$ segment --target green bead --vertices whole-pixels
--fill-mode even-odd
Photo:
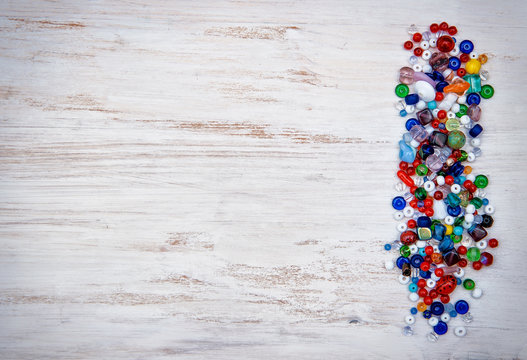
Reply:
[[[427,240],[431,239],[432,235],[431,230],[430,228],[418,228],[418,230],[417,232],[420,240]]]
[[[403,84],[398,84],[395,89],[395,94],[399,97],[403,98],[407,96],[409,93],[409,89],[407,85]]]
[[[460,162],[466,161],[468,157],[468,153],[464,150],[460,150],[461,155],[458,160]]]
[[[416,170],[416,174],[419,176],[423,176],[427,175],[428,171],[428,169],[426,165],[425,164],[421,164],[417,166]]]
[[[448,131],[451,131],[459,129],[460,125],[460,124],[459,120],[455,119],[448,119],[446,122],[445,126]]]
[[[463,224],[464,220],[464,216],[461,216],[456,218],[453,225],[455,226],[459,226]]]
[[[462,235],[458,235],[452,234],[450,236],[451,240],[455,243],[457,243],[461,242],[462,238],[463,238]]]
[[[488,178],[484,175],[477,175],[474,181],[474,185],[478,188],[483,188],[487,187],[488,183]]]
[[[467,114],[468,108],[466,105],[462,104],[460,104],[460,109],[456,114],[457,117],[460,117]]]
[[[475,282],[471,279],[468,278],[463,281],[463,286],[466,290],[470,290],[474,289],[475,285]]]
[[[494,94],[494,90],[492,86],[490,85],[484,85],[481,89],[480,94],[482,98],[487,99],[491,98]]]
[[[470,194],[468,190],[464,190],[457,194],[460,200],[461,200],[460,204],[462,207],[466,207],[469,203]]]
[[[400,251],[401,256],[405,257],[409,257],[411,253],[410,247],[406,245],[402,245],[404,246],[401,246]]]
[[[464,133],[458,130],[454,130],[449,133],[447,143],[450,148],[454,149],[458,149],[462,148],[465,144],[466,140],[466,137]]]
[[[427,192],[424,188],[420,187],[416,189],[414,194],[417,200],[425,200],[427,196]]]
[[[468,260],[474,262],[474,261],[478,261],[480,258],[480,250],[476,247],[473,247],[469,248],[466,255]]]

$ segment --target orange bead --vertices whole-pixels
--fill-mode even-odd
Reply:
[[[479,55],[478,60],[481,64],[485,64],[488,60],[488,59],[487,55],[483,54],[480,54],[482,55]]]
[[[419,302],[417,305],[417,309],[419,312],[423,312],[427,309],[427,305],[423,302]]]
[[[438,253],[434,253],[430,256],[432,257],[432,261],[436,264],[438,264],[442,262],[443,261],[442,256],[442,255]]]
[[[464,171],[465,174],[470,174],[472,171],[472,167],[470,166],[465,166]]]

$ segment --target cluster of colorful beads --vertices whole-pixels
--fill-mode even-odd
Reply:
[[[484,189],[488,186],[488,177],[482,174],[475,175],[470,164],[481,155],[480,138],[483,128],[479,123],[481,116],[480,101],[494,96],[493,86],[481,84],[488,79],[488,73],[480,69],[487,61],[487,55],[476,53],[472,40],[456,40],[457,28],[444,23],[431,25],[428,31],[420,33],[413,24],[408,31],[412,39],[404,43],[404,48],[413,52],[409,59],[410,66],[401,67],[395,93],[400,99],[396,106],[401,117],[407,118],[405,125],[407,131],[399,142],[399,165],[397,190],[401,194],[393,199],[394,216],[398,223],[399,239],[385,245],[385,250],[397,252],[397,258],[386,262],[387,270],[398,269],[400,283],[409,289],[409,299],[415,304],[405,318],[404,335],[412,335],[416,314],[422,315],[433,329],[427,336],[432,342],[447,332],[452,320],[459,315],[466,324],[472,321],[467,300],[462,298],[470,294],[472,298],[480,298],[483,292],[466,274],[493,265],[493,256],[488,249],[498,247],[498,239],[486,240],[488,230],[493,224],[494,208],[485,197]],[[466,330],[463,323],[454,328],[454,335],[465,336]],[[470,146],[464,150],[468,137]],[[464,290],[455,292],[457,287]]]

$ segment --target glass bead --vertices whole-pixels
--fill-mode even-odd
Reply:
[[[479,260],[481,255],[480,252],[480,250],[476,247],[472,247],[468,249],[466,256],[468,260],[473,262]]]
[[[409,89],[407,85],[405,84],[398,84],[395,89],[395,93],[398,97],[403,98],[407,96],[409,92]]]

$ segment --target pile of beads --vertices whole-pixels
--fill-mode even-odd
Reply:
[[[481,155],[480,138],[483,128],[479,123],[481,116],[480,101],[493,97],[494,89],[489,85],[482,85],[488,78],[488,72],[480,69],[488,61],[487,55],[476,53],[472,40],[456,40],[457,28],[444,23],[431,25],[428,31],[420,33],[413,24],[408,31],[412,39],[404,43],[404,49],[414,52],[409,59],[410,66],[400,68],[399,83],[395,88],[395,93],[400,99],[396,105],[399,115],[407,119],[405,125],[407,131],[399,142],[399,165],[397,191],[401,194],[393,199],[392,204],[400,238],[385,245],[385,251],[397,251],[398,259],[387,261],[385,265],[388,270],[399,269],[399,282],[409,289],[409,299],[416,304],[405,318],[404,335],[412,335],[416,314],[420,313],[434,330],[427,335],[431,342],[446,333],[452,320],[459,315],[466,324],[472,321],[468,302],[462,298],[469,294],[474,298],[482,297],[482,291],[466,273],[493,265],[493,256],[488,249],[498,247],[498,239],[486,240],[488,230],[493,224],[494,208],[485,197],[484,189],[488,186],[488,177],[482,174],[475,175],[470,164]],[[455,336],[464,336],[467,330],[461,325],[454,328]],[[468,138],[470,146],[463,151]],[[461,297],[455,302],[450,296]],[[453,293],[461,287],[461,292]]]

